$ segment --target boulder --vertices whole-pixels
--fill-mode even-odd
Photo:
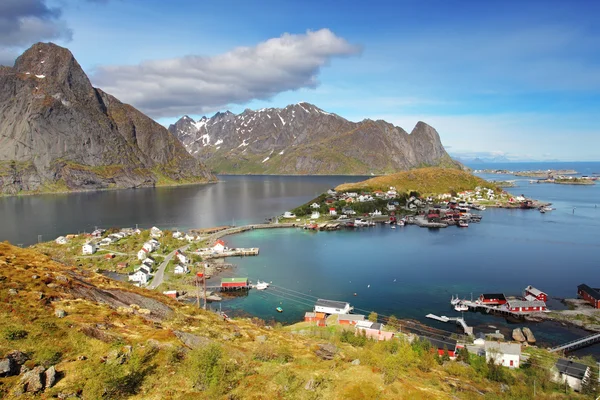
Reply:
[[[29,360],[29,358],[26,353],[23,352],[18,350],[13,350],[6,354],[5,357],[11,359],[19,366],[23,365],[25,362]]]
[[[257,341],[261,343],[267,342],[266,341],[267,339],[265,335],[261,335],[256,337],[256,341]]]
[[[17,385],[15,394],[32,393],[37,393],[44,389],[44,372],[45,370],[43,366],[37,366],[23,375]]]
[[[66,316],[66,312],[65,311],[61,309],[57,309],[56,311],[55,309],[55,316],[58,318],[64,318]]]
[[[304,389],[310,391],[314,391],[315,387],[315,383],[314,379],[309,379],[305,385]]]
[[[174,331],[174,333],[184,345],[192,349],[206,346],[211,343],[211,340],[207,338],[180,331]]]
[[[47,389],[53,387],[56,381],[56,373],[55,366],[51,366],[48,370],[45,371],[45,389]]]
[[[360,360],[358,359],[356,359],[352,361],[351,364],[354,365],[360,365]]]
[[[330,343],[325,343],[327,344],[320,344],[319,343],[318,348],[315,352],[315,354],[319,357],[324,360],[332,360],[337,352],[337,347],[334,345]]]
[[[0,377],[5,377],[14,375],[16,371],[16,366],[14,362],[11,358],[5,358],[0,360]]]
[[[19,292],[15,289],[11,289],[13,288],[9,289],[8,294],[12,296],[19,294],[17,293]]]

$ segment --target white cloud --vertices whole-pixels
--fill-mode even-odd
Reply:
[[[318,84],[317,77],[322,67],[326,66],[332,58],[354,55],[361,50],[327,29],[316,31],[308,31],[304,34],[286,34],[260,43],[253,47],[238,47],[224,54],[209,57],[196,55],[172,59],[146,61],[134,66],[104,66],[97,68],[91,80],[104,90],[122,100],[132,104],[154,117],[167,117],[188,114],[200,114],[232,104],[241,104],[258,99],[268,99],[281,92],[303,88],[315,88]]]

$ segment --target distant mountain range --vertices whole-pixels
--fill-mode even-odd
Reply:
[[[186,115],[169,127],[169,131],[179,138],[187,150],[217,173],[234,174],[385,174],[422,166],[441,166],[461,168],[461,164],[453,160],[445,150],[435,129],[423,122],[419,122],[410,133],[385,121],[367,119],[357,123],[349,121],[337,115],[325,111],[311,104],[302,102],[282,108],[270,108],[253,111],[248,109],[237,115],[230,112],[218,113],[210,118],[202,117],[198,122]]]
[[[23,192],[75,190],[83,189],[122,188],[211,181],[216,179],[203,164],[189,155],[179,141],[162,126],[131,106],[92,86],[88,78],[69,50],[50,43],[37,43],[17,59],[13,68],[0,66],[0,194],[15,194]]]

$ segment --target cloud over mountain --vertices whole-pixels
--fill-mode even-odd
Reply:
[[[317,31],[308,31],[304,34],[284,34],[280,37],[267,40],[252,47],[238,47],[226,53],[214,56],[191,55],[179,58],[147,61],[131,66],[103,66],[98,68],[92,79],[96,85],[132,104],[154,117],[178,116],[184,114],[197,114],[234,104],[242,104],[255,99],[268,99],[281,92],[303,88],[317,87],[317,77],[322,67],[326,65],[335,57],[351,56],[360,53],[360,47],[351,44],[328,29],[322,29]]]

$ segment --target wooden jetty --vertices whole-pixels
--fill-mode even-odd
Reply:
[[[454,321],[463,328],[463,331],[469,336],[474,336],[473,329],[473,327],[469,327],[466,323],[464,319],[465,318],[456,317],[452,317],[442,316],[440,317],[433,314],[429,314],[425,317],[432,319],[437,320],[441,322],[447,322]]]
[[[259,253],[259,248],[236,248],[232,249],[218,253],[206,253],[202,255],[204,259],[209,259],[222,258],[240,256],[257,256]]]
[[[525,313],[519,313],[510,311],[507,309],[500,308],[494,305],[487,305],[480,302],[465,300],[461,300],[458,304],[467,306],[470,310],[502,315],[506,316],[510,316],[520,318],[524,317]]]
[[[600,341],[600,333],[596,333],[564,344],[557,346],[553,348],[549,349],[549,352],[557,352],[562,351],[566,352],[585,347],[591,345]]]

